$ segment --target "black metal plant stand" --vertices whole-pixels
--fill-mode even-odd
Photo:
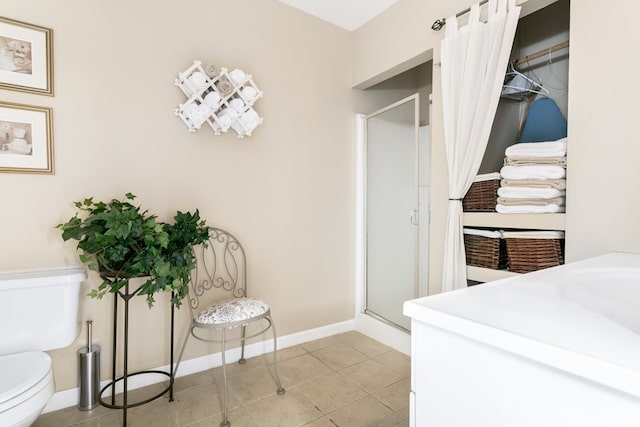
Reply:
[[[169,372],[157,370],[148,370],[131,373],[128,372],[128,346],[129,314],[129,300],[140,293],[141,287],[139,287],[132,292],[129,289],[129,280],[127,280],[123,288],[124,292],[120,290],[114,296],[113,323],[112,377],[112,381],[101,389],[99,397],[99,401],[102,406],[113,409],[121,409],[123,416],[123,427],[127,427],[127,412],[128,408],[140,406],[150,402],[164,395],[168,392],[169,402],[173,402],[173,395],[174,375],[173,368],[174,362],[174,316],[175,308],[173,302],[171,305],[171,323],[170,346],[170,365]],[[145,400],[133,403],[128,402],[128,378],[134,376],[144,374],[160,374],[169,377],[169,383],[168,387],[157,394]],[[120,297],[124,302],[124,320],[123,331],[124,335],[123,350],[123,375],[116,378],[117,345],[118,327],[118,300]],[[116,388],[116,384],[121,381],[123,384],[123,395],[122,404],[116,404],[115,400]],[[102,396],[107,389],[111,389],[110,403],[105,401]],[[172,292],[172,301],[174,295]]]

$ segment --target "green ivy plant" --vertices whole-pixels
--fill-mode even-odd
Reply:
[[[173,223],[159,222],[155,216],[132,204],[136,196],[128,192],[123,200],[114,199],[109,202],[94,201],[92,197],[73,203],[79,211],[66,222],[56,225],[62,232],[63,241],[76,240],[80,259],[89,269],[99,272],[103,282],[88,294],[93,298],[101,298],[109,292],[118,293],[130,278],[142,277],[147,279],[133,294],[145,295],[149,308],[155,304],[154,295],[158,292],[173,292],[172,303],[179,308],[183,299],[188,293],[190,274],[196,263],[192,248],[196,245],[206,245],[209,237],[209,229],[197,210],[193,213],[177,211]]]

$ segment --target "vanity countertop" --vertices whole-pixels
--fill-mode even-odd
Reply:
[[[640,397],[640,254],[610,253],[556,267],[433,296],[407,301],[404,306],[404,314],[416,321],[461,335]]]

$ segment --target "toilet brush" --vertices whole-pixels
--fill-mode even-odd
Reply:
[[[88,411],[94,409],[98,404],[100,376],[100,346],[92,344],[92,320],[87,320],[87,346],[82,348],[78,352],[78,361],[79,373],[78,377],[79,387],[79,401],[78,408],[83,411]]]

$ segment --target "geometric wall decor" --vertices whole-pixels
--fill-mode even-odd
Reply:
[[[194,132],[202,127],[206,123],[213,131],[216,136],[233,129],[240,138],[251,135],[253,130],[264,121],[253,108],[254,103],[264,95],[254,83],[251,75],[237,69],[230,71],[226,68],[219,68],[214,65],[208,66],[205,70],[197,59],[189,68],[179,74],[174,84],[181,89],[187,99],[175,109],[175,113],[185,124],[190,132]]]

